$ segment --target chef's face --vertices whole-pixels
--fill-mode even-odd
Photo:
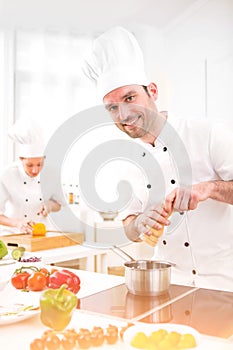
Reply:
[[[22,162],[24,170],[27,175],[31,177],[36,177],[40,172],[41,171],[44,164],[44,157],[39,157],[41,158],[20,158],[20,159]]]
[[[154,83],[150,83],[146,89],[140,85],[129,85],[118,88],[105,95],[103,100],[105,105],[105,107],[110,114],[117,127],[122,131],[126,133],[133,138],[142,138],[149,133],[153,120],[152,116],[157,110],[156,106],[154,102],[157,98],[157,87]]]

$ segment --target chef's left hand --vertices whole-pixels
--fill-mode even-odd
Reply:
[[[211,183],[205,182],[197,184],[194,185],[190,188],[177,188],[172,191],[165,199],[164,203],[164,207],[166,211],[170,212],[173,210],[179,211],[180,212],[185,211],[192,210],[196,209],[199,203],[200,202],[204,201],[210,197],[210,193],[211,189],[210,190]]]
[[[15,219],[15,223],[14,226],[18,228],[20,232],[28,234],[32,234],[33,227],[34,223],[33,221],[27,221],[27,222],[22,219],[21,221],[21,219],[17,219],[16,221]]]
[[[55,212],[59,210],[60,210],[61,206],[60,204],[53,200],[49,200],[45,202],[44,202],[39,212],[37,213],[43,215],[45,218],[49,213],[54,211]]]
[[[50,211],[50,207],[48,202],[47,202],[43,203],[43,204],[38,213],[39,214],[45,217],[47,217],[47,215],[48,215]]]

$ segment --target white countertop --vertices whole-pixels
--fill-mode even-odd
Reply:
[[[39,313],[24,320],[17,319],[17,323],[0,324],[0,329],[1,349],[14,350],[16,349],[25,350],[29,349],[30,342],[37,337],[41,337],[43,332],[47,329],[40,321]],[[124,277],[104,274],[79,270],[72,270],[80,277],[81,283],[81,288],[77,295],[79,299],[101,291],[124,283]],[[91,329],[95,326],[107,327],[110,324],[114,324],[119,327],[126,325],[126,320],[121,320],[114,317],[106,317],[93,313],[88,312],[81,310],[76,310],[72,318],[71,322],[67,328],[74,328],[77,330],[80,328],[87,328]],[[0,291],[0,295],[1,305],[8,305],[11,303],[18,303],[26,305],[38,305],[39,302],[40,292],[28,292],[26,293],[15,289],[9,282],[4,290]],[[202,335],[202,342],[203,346],[199,350],[233,350],[233,343],[223,339]],[[16,265],[8,265],[4,266],[0,266],[0,276],[6,275],[15,270]],[[116,344],[111,346],[106,344],[100,347],[102,349],[119,349],[126,349],[126,346],[119,340]],[[46,266],[48,269],[52,266]]]
[[[87,246],[81,245],[70,246],[64,247],[45,250],[35,251],[36,252],[25,251],[23,258],[35,257],[41,258],[41,262],[45,264],[59,263],[60,262],[69,261],[78,259],[87,258],[86,270],[95,271],[95,263],[94,258],[97,256],[103,257],[106,253],[106,250],[97,248],[92,248]],[[4,265],[4,263],[17,263],[11,256],[11,249],[8,249],[9,252],[7,256],[0,260],[0,266]]]
[[[74,269],[69,269],[79,276],[81,282],[81,286],[80,290],[77,295],[78,298],[83,298],[107,289],[121,284],[125,282],[125,278],[121,276],[110,275],[106,274]],[[40,292],[23,292],[20,290],[16,290],[9,281],[7,286],[0,293],[0,304],[7,303],[9,304],[9,300],[14,300],[14,303],[24,303],[30,304],[37,305],[39,300]],[[26,263],[21,264],[12,265],[6,266],[0,266],[0,270],[1,276],[11,276],[15,269],[21,266],[29,266],[33,265],[38,267],[45,266],[49,271],[53,267],[39,263],[30,264]],[[61,267],[57,267],[55,268],[62,269]]]
[[[73,246],[65,247],[46,250],[43,250],[35,252],[26,252],[25,256],[35,256],[35,255],[42,258],[42,261],[46,264],[54,263],[58,262],[87,257],[103,254],[105,253],[105,250],[98,249],[82,246],[84,245],[75,245]]]

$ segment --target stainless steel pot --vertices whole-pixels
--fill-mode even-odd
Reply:
[[[125,267],[125,280],[126,286],[131,293],[136,295],[149,296],[154,296],[162,294],[168,291],[170,286],[171,268],[174,264],[169,262],[164,261],[148,260],[135,260],[128,254],[118,247],[114,246],[112,250],[127,261],[124,265]]]

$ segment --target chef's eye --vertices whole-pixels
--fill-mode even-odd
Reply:
[[[107,107],[107,110],[110,112],[114,112],[118,110],[118,105],[117,104],[115,105],[111,105]]]
[[[125,100],[127,101],[125,102],[131,102],[135,100],[135,95],[129,95],[131,96],[127,96]]]

